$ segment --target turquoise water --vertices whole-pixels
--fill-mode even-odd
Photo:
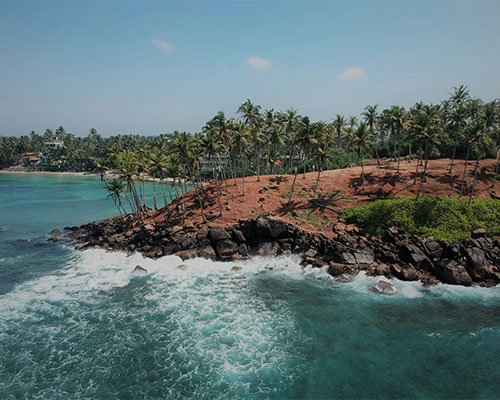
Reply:
[[[500,398],[500,289],[466,288],[441,285],[427,290],[417,283],[393,282],[398,292],[391,297],[370,292],[377,279],[361,276],[347,284],[336,283],[323,270],[300,267],[294,258],[256,259],[238,263],[242,270],[232,271],[233,263],[217,263],[196,259],[183,263],[173,256],[152,260],[94,249],[81,252],[47,241],[51,230],[111,216],[117,213],[98,179],[92,178],[0,174],[0,263],[0,399],[167,399],[186,398],[207,399],[360,398]],[[146,276],[134,276],[130,273],[138,263],[150,271]]]

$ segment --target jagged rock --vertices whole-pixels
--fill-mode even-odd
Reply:
[[[239,266],[236,265],[232,267],[231,270],[232,271],[234,272],[242,270],[242,268],[243,267]]]
[[[213,243],[216,243],[223,240],[228,240],[231,238],[229,234],[224,227],[220,226],[211,226],[209,229],[209,234],[211,239]]]
[[[357,264],[370,264],[374,262],[374,254],[372,250],[370,248],[366,247],[359,247],[355,250],[354,254],[354,258],[355,258]]]
[[[208,228],[204,227],[203,227],[196,232],[196,239],[198,247],[204,247],[210,245],[211,243],[209,236],[209,232]]]
[[[56,237],[52,237],[47,240],[54,243],[56,242],[60,239]]]
[[[441,246],[438,241],[432,240],[427,240],[424,242],[424,246],[429,256],[433,258],[438,258],[442,256],[443,250]]]
[[[400,247],[401,259],[404,261],[416,266],[420,266],[423,262],[427,260],[427,256],[425,254],[421,249],[416,246],[412,244],[405,244]]]
[[[248,258],[249,256],[249,251],[248,246],[244,243],[243,243],[237,246],[236,253],[243,258]]]
[[[215,251],[212,246],[209,245],[197,250],[197,256],[201,258],[208,259],[215,261],[216,259],[216,255]]]
[[[329,264],[328,272],[333,276],[337,276],[342,274],[346,271],[348,270],[348,266],[344,264],[338,263],[332,261]]]
[[[139,265],[137,265],[132,272],[133,275],[144,275],[148,273],[147,269]]]
[[[356,264],[356,260],[353,254],[349,251],[344,251],[338,254],[338,261],[343,264]]]
[[[273,238],[279,238],[285,236],[288,230],[287,225],[284,221],[274,219],[270,219],[270,236]]]
[[[325,262],[325,261],[320,258],[313,258],[312,263],[311,263],[313,267],[320,268],[325,266],[329,264]]]
[[[444,283],[449,283],[449,284],[469,286],[472,284],[472,280],[465,267],[454,260],[442,260],[438,265],[439,270],[439,274],[442,279]]]
[[[335,277],[335,281],[342,283],[349,283],[353,281],[355,277],[355,275],[347,273],[344,273],[340,275]]]
[[[377,285],[370,290],[377,293],[389,294],[393,294],[396,293],[396,290],[389,282],[385,281],[380,281],[376,284]]]
[[[232,237],[234,240],[236,242],[240,244],[243,243],[247,242],[246,241],[245,237],[241,230],[237,229],[233,229],[232,233]]]
[[[163,251],[165,255],[173,254],[181,250],[180,246],[176,243],[170,243],[164,246],[163,247]]]
[[[413,267],[409,266],[402,266],[395,264],[396,265],[391,265],[391,272],[398,278],[405,281],[413,281],[418,279],[418,274],[417,270]]]
[[[314,258],[317,254],[317,250],[313,248],[310,248],[310,249],[306,251],[304,255],[305,257]]]
[[[219,240],[216,245],[216,252],[219,258],[223,260],[231,259],[234,255],[236,252],[237,246],[238,248],[237,244],[232,241],[228,239],[222,239],[224,240]]]
[[[279,244],[276,242],[267,242],[260,244],[260,245],[258,249],[257,254],[261,256],[276,256],[278,252],[279,248]]]
[[[188,250],[182,250],[175,253],[173,254],[184,260],[195,258],[197,255],[197,253],[195,249],[190,249]]]
[[[376,266],[374,271],[376,275],[380,275],[389,276],[390,274],[390,268],[387,264],[381,263]]]
[[[174,235],[178,233],[183,230],[183,227],[178,225],[176,225],[170,228],[170,232],[173,236]]]
[[[57,234],[61,234],[61,231],[59,229],[55,229],[51,231],[51,234],[55,235]],[[0,228],[0,232],[2,229],[3,228]]]
[[[182,270],[184,271],[188,269],[188,266],[185,264],[181,264],[177,266],[176,269]]]
[[[155,227],[151,224],[147,224],[143,226],[143,230],[149,233],[152,233],[155,229]]]
[[[489,264],[485,257],[485,252],[478,248],[465,248],[465,254],[467,261],[467,269],[469,273],[474,280],[480,280],[483,278],[488,278],[490,273]]]
[[[471,237],[474,239],[480,238],[485,236],[487,232],[485,228],[477,228],[471,232]]]

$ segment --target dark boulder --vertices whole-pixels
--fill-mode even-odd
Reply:
[[[209,245],[197,250],[197,256],[201,258],[208,259],[214,261],[216,260],[216,255],[215,251],[212,246]]]
[[[375,260],[373,250],[368,247],[358,247],[354,252],[354,257],[357,264],[370,264],[374,262]]]
[[[137,275],[144,275],[148,273],[147,269],[139,265],[137,265],[132,272],[132,274]]]
[[[276,256],[280,250],[279,245],[277,242],[264,242],[259,245],[257,250],[257,254],[261,256]]]
[[[467,270],[471,277],[475,280],[480,280],[489,278],[492,272],[492,267],[485,257],[485,252],[478,248],[468,248],[464,250],[467,261]]]
[[[480,238],[485,236],[487,232],[485,228],[477,228],[471,232],[471,237],[474,239]]]
[[[232,234],[232,239],[236,242],[240,244],[243,243],[247,242],[246,241],[245,237],[241,230],[237,229],[233,229]]]
[[[441,246],[437,241],[428,239],[424,242],[425,250],[426,250],[428,255],[433,258],[438,258],[442,256],[443,250]]]
[[[249,256],[249,251],[248,246],[244,243],[241,244],[237,246],[236,253],[242,258],[248,258]]]
[[[211,239],[214,244],[220,241],[225,240],[229,240],[231,237],[224,227],[220,226],[211,226],[209,230],[209,234]]]
[[[465,267],[454,260],[441,260],[437,266],[439,275],[444,283],[459,285],[469,286],[472,284],[472,280]]]
[[[427,260],[427,256],[425,254],[421,249],[416,246],[412,244],[405,244],[400,247],[400,257],[402,260],[415,266],[419,266]]]
[[[219,241],[218,241],[216,245],[216,252],[219,258],[223,260],[227,260],[232,258],[235,255],[238,245],[232,241],[228,239],[224,239]]]
[[[391,266],[391,272],[398,278],[405,281],[413,281],[418,279],[418,273],[416,269],[414,267],[410,266],[403,266],[396,264],[392,265]]]
[[[377,285],[370,290],[373,292],[385,294],[392,294],[396,293],[396,290],[389,282],[385,281],[380,281],[376,284]]]
[[[190,249],[186,250],[182,250],[175,253],[173,254],[179,257],[184,261],[184,260],[191,259],[197,257],[197,251],[194,249]]]
[[[346,272],[349,268],[349,266],[344,264],[338,263],[332,261],[332,262],[329,263],[329,267],[328,270],[329,274],[333,276],[337,276],[342,274]]]
[[[55,235],[57,234],[61,234],[61,231],[59,229],[55,229],[51,231],[51,234]],[[0,231],[2,230],[0,227]]]

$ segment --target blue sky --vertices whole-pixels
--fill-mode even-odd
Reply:
[[[285,109],[293,106],[313,120],[331,120],[335,114],[358,115],[367,104],[379,104],[381,108],[396,104],[409,106],[418,101],[439,102],[457,85],[466,83],[472,94],[486,101],[500,96],[500,2],[358,1],[294,1],[74,2],[12,2],[0,1],[0,135],[20,135],[61,125],[76,135],[86,135],[92,126],[105,136],[131,133],[156,135],[177,130],[198,131],[219,109],[232,117],[238,106],[248,98],[265,108]]]

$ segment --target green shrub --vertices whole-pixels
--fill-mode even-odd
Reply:
[[[451,198],[439,196],[421,196],[417,202],[415,197],[402,197],[376,201],[362,206],[358,206],[342,210],[340,216],[349,222],[361,225],[369,232],[373,234],[379,234],[391,226],[396,226],[399,230],[412,235],[423,237],[431,236],[437,239],[456,241],[471,238],[471,231],[477,228],[485,228],[489,237],[500,237],[500,201],[493,199],[475,199],[469,206],[468,199]]]

